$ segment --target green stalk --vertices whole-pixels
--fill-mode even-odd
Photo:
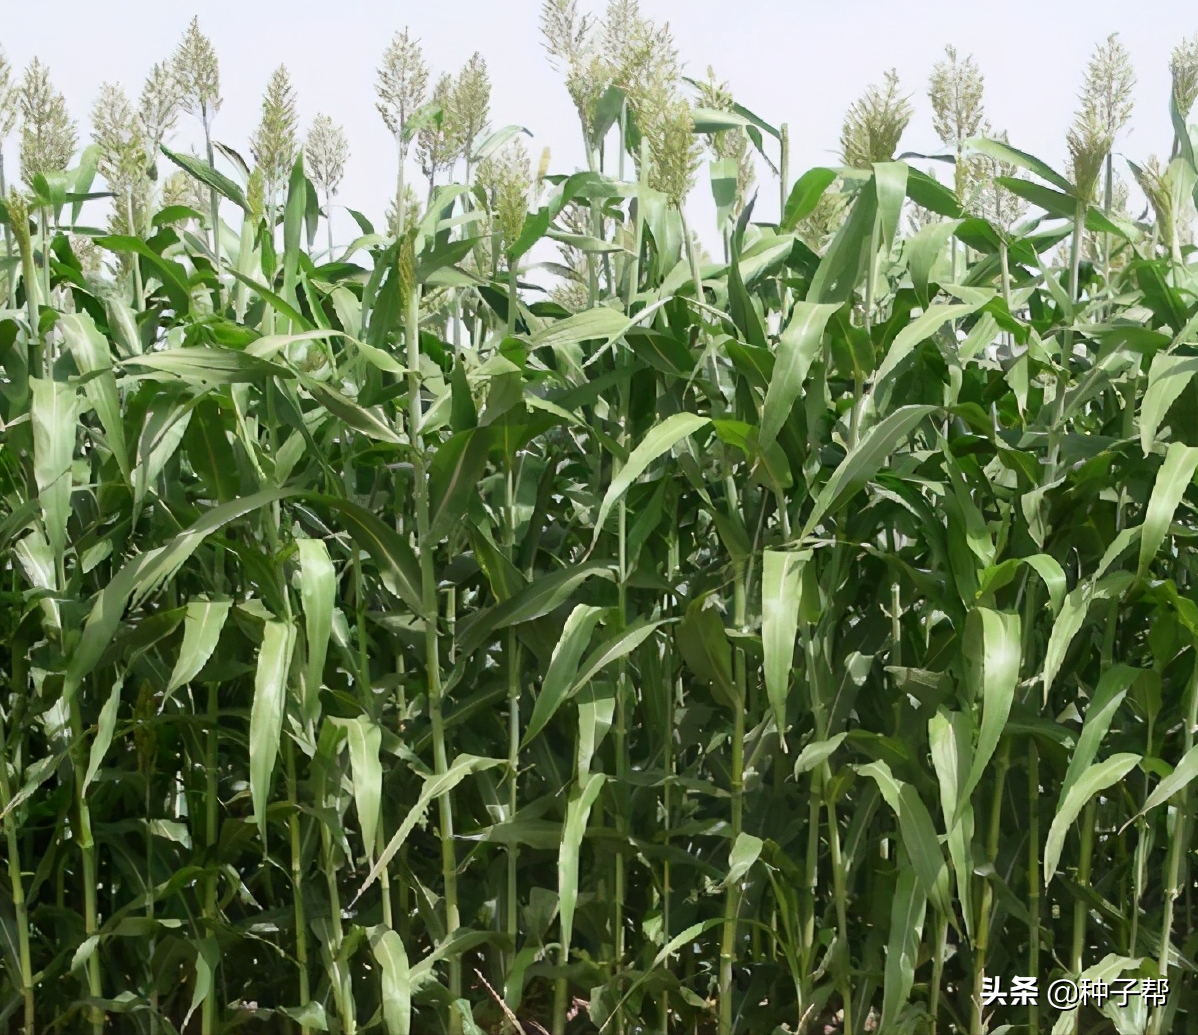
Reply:
[[[433,559],[434,544],[428,538],[430,519],[425,455],[420,427],[423,415],[421,399],[419,329],[420,286],[413,282],[412,256],[407,252],[400,262],[407,266],[404,278],[408,291],[405,326],[408,354],[409,435],[413,458],[417,536],[421,577],[421,598],[425,616],[425,662],[435,773],[442,776],[448,769],[439,653],[437,584]],[[461,927],[458,902],[456,853],[454,842],[454,822],[451,793],[446,791],[438,800],[446,931],[451,934]],[[462,972],[460,956],[449,960],[449,992],[455,1002],[462,997]],[[450,1008],[448,1020],[449,1035],[462,1035],[462,1018],[455,1008]]]
[[[205,803],[206,821],[205,826],[208,870],[204,879],[204,918],[210,930],[214,930],[217,922],[217,882],[215,870],[219,834],[218,827],[219,817],[218,806],[219,714],[218,683],[210,683],[208,687],[205,780]],[[202,1003],[201,1012],[202,1029],[206,1032],[217,1032],[219,1028],[216,984],[212,982]],[[306,998],[301,997],[301,1002],[307,1002]],[[300,980],[306,984],[306,976]]]
[[[734,845],[743,828],[744,760],[745,714],[745,662],[742,649],[735,648],[735,677],[738,694],[738,706],[734,710],[734,726],[732,744],[731,783],[731,818],[730,845]],[[732,969],[733,955],[735,950],[741,892],[737,882],[730,882],[726,892],[720,958],[719,987],[719,1029],[722,1034],[733,1032]],[[745,603],[742,572],[738,571],[734,605],[735,610],[734,621],[738,629],[743,629],[745,622]]]
[[[297,793],[294,742],[290,737],[285,737],[285,759],[289,814],[290,861],[296,928],[296,956],[299,973],[299,992],[301,1005],[307,1004],[311,999],[309,980],[309,968],[307,946],[307,925],[303,897],[303,880],[298,798]],[[301,1035],[310,1035],[312,1028],[305,1023],[301,1027]]]
[[[509,820],[514,822],[518,809],[520,730],[520,677],[521,653],[515,629],[510,626],[506,634],[505,652],[507,664],[509,795]],[[514,841],[507,848],[507,874],[505,931],[511,942],[511,950],[505,952],[505,974],[510,972],[517,946],[518,930],[518,871],[519,845]],[[516,547],[515,480],[512,465],[509,461],[505,489],[505,541],[509,562],[516,563]],[[509,304],[509,323],[512,318],[514,299]]]
[[[78,691],[70,700],[70,718],[72,731],[74,772],[79,826],[77,840],[82,858],[82,877],[84,896],[84,936],[90,938],[98,933],[97,889],[98,885],[95,846],[91,830],[90,810],[84,785],[88,760]],[[100,999],[102,994],[99,951],[92,951],[86,966],[88,996],[93,999]],[[88,1007],[85,1013],[93,1035],[102,1035],[104,1027],[104,1013],[97,1007]]]
[[[932,961],[932,972],[929,996],[929,1035],[937,1035],[937,1024],[940,1007],[940,999],[943,980],[943,966],[946,953],[948,924],[946,916],[936,911],[936,945]]]
[[[23,1035],[35,1035],[35,1009],[34,986],[31,960],[28,916],[22,872],[20,850],[17,833],[16,820],[12,810],[8,809],[4,815],[4,829],[7,852],[7,860],[17,933],[20,971],[20,985],[24,1008]],[[12,795],[8,774],[8,741],[0,724],[0,795],[5,802],[12,802]]]
[[[971,1000],[971,1022],[969,1031],[978,1035],[986,1035],[982,1011],[982,987],[990,941],[993,898],[993,885],[989,879],[983,878],[982,890],[977,917],[977,936],[974,948],[974,970]],[[992,866],[997,855],[1002,809],[1002,801],[1009,764],[1010,745],[1009,740],[1003,740],[998,762],[994,794],[992,800],[986,852],[986,859]]]
[[[824,800],[827,815],[830,855],[837,920],[837,932],[838,952],[842,954],[843,962],[839,977],[839,991],[842,999],[843,1019],[843,1029],[845,1033],[854,1032],[851,987],[848,978],[851,963],[847,919],[847,891],[842,857],[837,813],[833,796],[830,764],[826,761],[822,764]]]
[[[1029,814],[1028,885],[1029,939],[1029,952],[1028,975],[1040,975],[1040,956],[1041,866],[1039,850],[1039,814],[1040,800],[1038,747],[1034,738],[1029,738],[1028,748]],[[1039,1010],[1037,1000],[1033,997],[1029,1003],[1029,1030],[1033,1033],[1039,1033]]]
[[[219,298],[220,270],[221,261],[220,240],[219,201],[217,191],[213,187],[210,191],[210,215],[212,222],[212,237],[214,270],[217,280],[217,293]],[[209,167],[215,170],[214,148],[211,137],[210,118],[206,110],[202,114],[202,121],[204,132],[207,157]],[[273,311],[268,307],[267,311]]]
[[[1158,977],[1167,978],[1169,973],[1169,961],[1175,904],[1181,892],[1183,862],[1189,853],[1193,824],[1191,820],[1193,804],[1192,784],[1187,784],[1175,822],[1174,836],[1170,840],[1167,867],[1168,871],[1159,940],[1158,959]],[[1198,721],[1198,659],[1196,659],[1189,683],[1187,719],[1184,730],[1184,756],[1194,747],[1194,734]],[[1155,1008],[1150,1020],[1148,1035],[1163,1035],[1166,1006],[1160,1005]],[[1167,836],[1168,819],[1166,803],[1165,826]]]

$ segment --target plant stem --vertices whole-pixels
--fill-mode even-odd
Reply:
[[[7,859],[17,936],[20,971],[20,985],[24,1008],[23,1035],[35,1035],[35,1004],[29,933],[29,924],[21,864],[21,859],[15,817],[12,810],[8,808],[4,815],[4,829],[7,853]],[[0,795],[5,802],[12,802],[12,795],[8,775],[9,743],[0,724]]]
[[[971,1021],[969,1031],[978,1035],[985,1035],[986,1029],[982,1011],[982,989],[990,941],[993,897],[993,886],[990,878],[983,878],[982,890],[977,917],[977,936],[974,948],[974,970],[971,1000]],[[1010,742],[1004,738],[1000,751],[994,793],[991,804],[990,822],[986,850],[986,861],[993,865],[997,855],[1001,821],[1002,801],[1009,764]]]
[[[74,770],[79,826],[77,840],[82,858],[82,875],[84,898],[84,933],[88,939],[98,934],[97,890],[98,886],[95,847],[91,828],[90,811],[84,784],[88,762],[78,690],[72,697],[69,705],[72,733]],[[95,946],[86,963],[88,995],[94,1000],[102,996],[99,947]],[[90,1006],[85,1011],[93,1035],[102,1035],[104,1024],[104,1014],[98,1007]]]
[[[307,927],[303,896],[303,880],[300,825],[296,777],[294,742],[291,737],[284,737],[286,776],[289,810],[290,863],[293,892],[296,929],[296,957],[299,974],[299,986],[300,1006],[306,1005],[311,999],[308,970]],[[305,1023],[301,1025],[301,1035],[310,1035],[312,1029]]]
[[[1028,975],[1036,976],[1040,975],[1040,956],[1041,872],[1039,830],[1040,787],[1038,746],[1034,738],[1029,738],[1028,747],[1029,821],[1028,875],[1029,949]],[[1037,999],[1033,996],[1029,1002],[1029,1029],[1034,1035],[1039,1032],[1039,1011]]]
[[[439,651],[437,587],[433,553],[435,544],[428,538],[430,519],[426,465],[421,429],[423,410],[421,399],[419,325],[420,286],[414,283],[408,285],[405,327],[408,355],[409,435],[413,458],[417,535],[421,581],[421,601],[424,612],[424,638],[427,690],[434,755],[434,772],[441,776],[448,770]],[[446,935],[452,935],[460,926],[453,810],[451,792],[446,791],[438,799]],[[460,955],[449,960],[449,990],[454,1002],[462,997],[462,972]],[[451,1035],[462,1035],[462,1019],[456,1008],[450,1007],[447,1026]]]

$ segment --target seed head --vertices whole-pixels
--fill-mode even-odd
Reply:
[[[27,69],[19,91],[22,120],[20,152],[21,176],[28,184],[35,175],[65,170],[74,153],[77,140],[74,120],[70,118],[64,96],[50,83],[49,70],[35,57]]]
[[[462,157],[469,159],[470,150],[479,135],[485,131],[489,123],[491,86],[485,60],[476,51],[459,73],[454,83],[451,98],[451,106],[459,126],[462,143]]]
[[[1130,119],[1133,106],[1132,95],[1136,80],[1126,49],[1115,34],[1111,34],[1105,41],[1096,47],[1087,67],[1085,83],[1081,96],[1082,106],[1078,116],[1077,125],[1091,122],[1112,140]]]
[[[463,149],[464,135],[453,100],[453,78],[448,74],[442,74],[434,87],[432,98],[433,103],[440,106],[440,114],[437,119],[421,128],[417,138],[417,153],[423,173],[432,182],[437,172],[451,169]]]
[[[156,161],[159,149],[167,136],[175,127],[181,102],[180,80],[166,63],[156,63],[147,78],[141,93],[138,112],[142,135],[151,165]]]
[[[856,168],[870,168],[874,162],[891,161],[912,114],[912,109],[907,98],[901,96],[897,72],[892,69],[885,73],[883,89],[871,84],[864,95],[850,106],[846,114],[841,135],[841,150],[844,164]]]
[[[12,132],[16,125],[20,104],[19,91],[13,79],[11,65],[0,48],[0,142],[6,139]]]
[[[1027,206],[1026,201],[996,181],[1000,177],[1008,178],[1021,176],[1021,170],[1015,165],[987,156],[981,156],[976,160],[977,170],[977,182],[970,195],[963,200],[967,210],[1004,231],[1008,231],[1022,218]],[[988,123],[982,127],[982,135],[1009,144],[1007,131],[992,133]]]
[[[694,133],[694,120],[690,103],[681,94],[673,94],[661,106],[644,112],[642,131],[649,141],[650,160],[649,185],[663,192],[674,205],[680,207],[693,186],[701,159],[702,148]]]
[[[206,125],[221,107],[219,64],[215,49],[210,39],[200,31],[198,17],[194,17],[174,55],[174,72],[178,85],[180,104],[188,113],[201,119]]]
[[[1097,121],[1097,111],[1093,109],[1083,109],[1066,137],[1070,158],[1070,164],[1077,198],[1088,202],[1094,198],[1104,161],[1112,146],[1112,137],[1105,127]]]
[[[134,111],[125,92],[118,84],[104,83],[92,111],[92,137],[99,151],[98,168],[112,191],[122,197],[128,196],[145,176],[147,155],[141,122]]]
[[[542,37],[551,67],[564,75],[567,88],[588,137],[593,134],[596,107],[611,81],[611,66],[597,48],[595,25],[587,14],[579,14],[577,0],[544,0],[541,15]]]
[[[529,155],[522,141],[517,137],[497,154],[480,165],[479,182],[490,197],[490,206],[496,229],[501,236],[504,250],[510,249],[519,238],[528,209],[528,198],[532,175]]]
[[[375,89],[379,99],[375,106],[405,154],[408,144],[403,140],[404,130],[412,114],[425,102],[429,71],[423,59],[419,40],[412,38],[406,28],[401,32],[396,34],[384,53]]]
[[[330,197],[338,192],[349,155],[348,143],[342,128],[326,115],[318,113],[309,131],[304,147],[305,159],[308,173],[315,187]]]
[[[263,98],[261,120],[250,141],[250,150],[255,162],[262,172],[264,193],[268,203],[274,199],[281,185],[285,183],[295,162],[298,148],[295,92],[285,65],[280,65],[271,75]]]
[[[418,226],[421,215],[421,207],[418,197],[410,185],[405,185],[404,194],[404,227],[409,231]],[[385,213],[385,218],[388,235],[393,238],[399,238],[399,227],[398,212],[393,198]]]
[[[1173,96],[1175,104],[1182,117],[1186,118],[1198,97],[1198,33],[1195,36],[1181,41],[1172,52],[1170,63]]]
[[[1133,166],[1132,170],[1138,184],[1148,201],[1155,215],[1159,239],[1167,245],[1172,241],[1175,217],[1172,192],[1167,169],[1162,167],[1157,157],[1153,155],[1140,167]]]
[[[959,61],[956,49],[952,45],[945,47],[946,59],[936,63],[929,81],[928,95],[933,109],[933,127],[944,146],[959,150],[963,141],[977,135],[984,118],[983,94],[984,90],[984,79],[972,56]]]

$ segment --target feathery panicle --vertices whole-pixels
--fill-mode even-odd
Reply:
[[[737,128],[705,135],[708,147],[715,159],[734,159],[737,164],[737,195],[733,211],[734,217],[742,211],[750,190],[755,180],[755,171],[752,154],[749,148],[749,138],[743,129]],[[707,80],[699,84],[699,98],[703,107],[724,111],[733,111],[734,99],[726,82],[718,82],[713,68],[707,68]]]
[[[262,172],[264,193],[268,203],[272,202],[282,185],[286,183],[298,151],[296,101],[288,70],[281,64],[271,75],[263,98],[261,119],[250,141],[250,150],[255,162]]]
[[[662,82],[675,83],[680,77],[680,58],[668,24],[659,26],[641,15],[638,0],[610,0],[603,23],[602,38],[602,55],[610,71],[610,80],[627,94],[630,108],[635,112],[645,105],[648,95],[659,89]]]
[[[933,111],[933,128],[943,144],[955,152],[954,185],[958,198],[964,200],[975,190],[981,173],[980,163],[963,155],[963,142],[979,134],[984,121],[984,78],[971,55],[960,61],[955,47],[946,46],[946,59],[936,63],[929,81],[928,95]]]
[[[1193,36],[1183,40],[1174,48],[1170,61],[1170,68],[1173,98],[1178,110],[1185,119],[1198,98],[1198,33]]]
[[[579,14],[577,0],[544,0],[541,13],[543,44],[548,54],[551,67],[564,75],[567,88],[589,140],[593,133],[596,107],[611,81],[610,64],[596,48],[595,26],[588,15]]]
[[[650,109],[642,130],[648,139],[651,160],[649,180],[651,186],[663,192],[674,205],[680,207],[693,186],[701,160],[702,148],[694,133],[694,122],[690,103],[681,94],[674,94],[659,108]]]
[[[495,228],[501,236],[505,250],[513,245],[519,237],[528,209],[528,200],[532,179],[532,173],[529,155],[521,139],[517,138],[479,166],[479,182],[488,195]]]
[[[1067,144],[1070,157],[1070,168],[1076,191],[1076,197],[1086,202],[1094,199],[1105,159],[1112,146],[1113,138],[1107,129],[1097,121],[1098,111],[1084,108],[1067,134]]]
[[[423,58],[419,40],[411,37],[406,27],[402,32],[396,33],[383,55],[382,63],[377,70],[376,92],[379,99],[375,106],[405,155],[407,150],[407,141],[403,139],[407,124],[412,115],[425,101],[429,72]]]
[[[194,17],[176,51],[173,62],[174,73],[178,83],[180,104],[187,113],[199,118],[206,126],[221,107],[219,63],[215,49],[210,39],[200,31],[198,17]]]
[[[903,133],[913,113],[908,98],[900,96],[900,85],[896,70],[892,69],[885,73],[883,89],[871,84],[865,94],[851,105],[846,114],[841,135],[841,154],[846,165],[856,168],[868,168],[874,163],[892,160]]]
[[[181,170],[175,170],[167,175],[163,182],[161,204],[163,208],[178,206],[183,206],[202,214],[206,213],[209,200],[208,190],[196,178]],[[175,221],[169,224],[178,227],[187,225],[191,217]],[[199,225],[204,225],[202,217]]]
[[[141,122],[134,111],[125,92],[118,84],[104,83],[92,109],[92,137],[99,150],[98,168],[111,190],[123,198],[130,194],[144,177],[147,157]]]
[[[946,46],[946,59],[936,63],[929,81],[928,95],[933,111],[933,127],[942,144],[958,151],[964,141],[978,134],[984,118],[983,96],[984,92],[984,78],[971,55],[960,61],[955,47]]]
[[[404,227],[408,230],[417,225],[421,217],[421,205],[419,199],[411,187],[407,185],[404,190]],[[391,200],[385,213],[385,219],[388,235],[393,238],[398,238],[400,234],[400,228],[395,200]]]
[[[314,120],[304,145],[306,170],[314,186],[329,198],[338,192],[349,156],[349,147],[343,129],[325,114],[318,114]]]
[[[74,120],[69,115],[64,96],[51,84],[48,68],[35,57],[27,69],[19,91],[22,118],[20,152],[21,177],[29,184],[35,175],[65,170],[74,154],[77,138]]]
[[[454,116],[460,127],[460,136],[462,144],[461,156],[469,163],[471,150],[478,137],[489,127],[491,86],[486,63],[481,54],[475,52],[460,71],[453,85],[450,104]]]
[[[819,252],[827,241],[838,229],[844,217],[847,206],[845,195],[839,191],[839,180],[835,186],[830,188],[821,195],[814,209],[797,224],[796,232],[800,239],[814,251]]]
[[[181,103],[180,83],[177,77],[166,63],[155,63],[141,91],[138,112],[142,135],[151,165],[156,161],[159,149],[176,124]]]
[[[1151,206],[1155,218],[1158,240],[1168,250],[1191,242],[1191,218],[1187,207],[1180,212],[1176,206],[1181,193],[1176,190],[1178,177],[1183,167],[1180,158],[1167,166],[1162,165],[1154,154],[1142,167],[1132,166],[1132,170],[1138,184]]]
[[[1015,165],[987,156],[978,158],[978,182],[972,192],[964,201],[967,211],[986,220],[1004,232],[1009,232],[1023,216],[1027,208],[1026,200],[1010,191],[996,180],[1001,177],[1008,178],[1021,176],[1021,170]],[[1007,131],[992,133],[989,124],[983,126],[983,135],[1004,143],[1009,143]]]
[[[544,187],[545,178],[549,170],[551,159],[551,149],[547,145],[542,150],[535,177],[532,193],[534,206],[538,204]]]
[[[16,125],[20,105],[19,90],[13,78],[12,67],[0,48],[0,142],[4,141],[12,132]]]
[[[68,237],[71,250],[78,261],[84,274],[89,277],[97,277],[103,269],[103,261],[104,255],[90,237],[69,233]]]
[[[1116,34],[1112,34],[1096,47],[1087,67],[1085,83],[1081,96],[1082,105],[1077,124],[1092,122],[1112,140],[1129,120],[1133,109],[1132,92],[1137,81],[1126,50]]]
[[[448,74],[442,74],[435,85],[432,96],[432,102],[440,107],[440,113],[437,118],[421,128],[417,136],[417,155],[423,172],[432,186],[438,171],[450,171],[462,151],[465,134],[458,118],[457,109],[453,102],[454,79]]]

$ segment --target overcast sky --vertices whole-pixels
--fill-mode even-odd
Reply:
[[[1115,148],[1135,161],[1170,149],[1168,58],[1175,44],[1198,29],[1198,7],[1169,0],[1064,0],[1007,0],[1002,4],[924,0],[854,0],[774,2],[763,0],[641,0],[644,15],[670,24],[688,73],[700,79],[710,64],[743,104],[774,125],[790,123],[793,177],[815,164],[834,163],[844,109],[888,68],[895,67],[916,108],[901,147],[918,152],[938,150],[926,95],[928,75],[947,43],[974,57],[986,77],[986,111],[995,127],[1008,129],[1012,144],[1063,167],[1064,137],[1074,112],[1087,58],[1098,41],[1117,31],[1130,53],[1138,78],[1132,124]],[[565,88],[546,60],[539,30],[540,0],[444,0],[437,4],[342,0],[318,3],[307,0],[208,0],[199,16],[219,55],[224,106],[215,121],[215,137],[244,153],[259,112],[261,94],[273,67],[286,62],[297,88],[303,131],[317,112],[327,112],[345,127],[352,153],[339,201],[379,220],[394,189],[395,148],[374,107],[375,68],[391,36],[406,25],[421,40],[431,72],[456,71],[476,49],[486,58],[493,83],[491,118],[496,127],[515,122],[531,130],[530,152],[551,147],[553,172],[571,172],[583,163],[577,120]],[[0,44],[18,71],[36,54],[47,64],[86,137],[91,105],[101,81],[116,80],[135,98],[152,64],[172,54],[193,12],[186,4],[55,0],[53,20],[36,4],[6,4]],[[710,192],[702,175],[691,203],[694,224],[708,243],[716,239]],[[777,181],[761,166],[761,218],[777,213]],[[183,151],[199,140],[196,121],[184,115],[171,143]],[[16,141],[8,141],[9,170],[15,167]],[[346,237],[352,224],[342,215],[335,224]]]

